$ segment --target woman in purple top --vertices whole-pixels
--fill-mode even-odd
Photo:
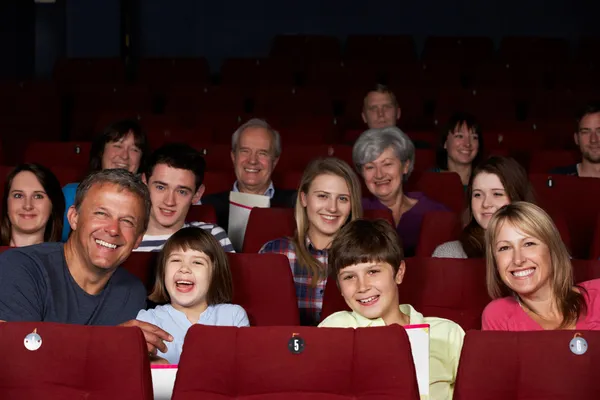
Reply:
[[[403,183],[410,175],[414,168],[415,158],[415,147],[411,140],[399,129],[395,127],[389,127],[378,129],[371,129],[364,132],[357,140],[353,148],[353,161],[357,170],[362,176],[368,189],[372,196],[363,200],[363,209],[391,209],[397,232],[402,242],[406,256],[414,255],[418,240],[424,214],[430,211],[442,210],[447,211],[447,207],[428,198],[422,193],[417,192],[403,193]]]
[[[565,329],[600,330],[600,278],[575,285],[572,264],[567,250],[556,227],[546,212],[531,203],[515,202],[504,207],[497,211],[490,221],[486,233],[487,273],[487,286],[489,294],[494,300],[485,308],[482,318],[482,330],[523,331]]]

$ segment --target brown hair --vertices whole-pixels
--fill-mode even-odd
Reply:
[[[59,181],[51,170],[39,164],[30,163],[26,163],[18,166],[10,172],[6,180],[4,190],[4,196],[2,200],[2,205],[0,229],[0,244],[4,246],[10,245],[12,230],[12,225],[8,213],[8,199],[14,178],[20,173],[27,171],[33,173],[46,193],[52,205],[51,212],[45,227],[44,238],[44,242],[58,242],[61,238],[63,227],[63,221],[65,210],[65,201]]]
[[[396,231],[389,222],[381,219],[371,220],[357,219],[346,224],[339,232],[333,242],[328,254],[328,263],[331,276],[337,277],[341,270],[352,265],[369,262],[386,262],[394,268],[394,276],[398,271],[400,265],[404,259],[404,253]]]
[[[332,175],[340,177],[346,181],[350,194],[351,212],[347,220],[351,221],[362,217],[361,188],[360,182],[357,176],[348,164],[341,160],[336,158],[319,158],[311,162],[305,170],[298,190],[295,209],[295,218],[297,227],[294,238],[292,240],[295,247],[299,265],[301,265],[308,269],[310,274],[312,287],[316,287],[318,281],[327,278],[326,267],[313,257],[306,246],[306,241],[309,227],[309,223],[306,208],[302,206],[301,198],[302,194],[307,195],[311,185],[315,178],[322,175]]]
[[[465,216],[467,221],[459,239],[465,252],[469,258],[480,258],[485,256],[485,231],[479,224],[474,217],[472,207],[473,185],[474,179],[481,173],[486,173],[496,175],[502,184],[510,202],[525,201],[531,203],[535,203],[535,198],[533,189],[525,170],[517,161],[510,157],[492,156],[476,167],[471,175],[466,194],[467,202],[467,207]]]
[[[232,277],[227,257],[223,249],[220,244],[209,231],[195,227],[186,227],[176,232],[168,239],[160,253],[157,266],[155,284],[149,299],[155,303],[162,304],[170,302],[171,300],[165,286],[165,278],[166,262],[170,254],[174,251],[180,249],[184,251],[191,250],[199,251],[205,253],[211,260],[213,267],[207,295],[207,304],[212,305],[232,302]]]
[[[569,254],[554,223],[548,214],[541,208],[533,204],[525,202],[516,202],[505,206],[498,210],[490,220],[486,234],[486,279],[488,294],[494,299],[508,296],[512,296],[521,301],[519,295],[506,285],[502,280],[499,273],[494,255],[495,244],[500,230],[506,223],[513,225],[526,234],[538,239],[548,247],[551,259],[551,288],[558,307],[564,319],[558,329],[564,328],[577,321],[581,315],[587,313],[587,308],[584,297],[585,289],[574,284],[573,270]],[[574,287],[578,288],[580,292],[576,291]]]
[[[368,91],[363,100],[363,109],[365,109],[367,98],[368,97],[370,93],[377,93],[386,94],[390,96],[390,99],[392,103],[395,107],[398,107],[398,104],[397,99],[395,95],[388,86],[381,84],[376,84]]]

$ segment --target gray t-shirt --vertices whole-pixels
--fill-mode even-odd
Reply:
[[[86,325],[116,325],[135,318],[140,310],[146,308],[146,291],[140,280],[123,268],[119,268],[115,271],[102,292],[97,295],[89,295],[75,281],[67,267],[64,252],[64,243],[44,243],[39,245],[10,249],[0,254],[0,320],[13,321],[33,321],[66,323]]]

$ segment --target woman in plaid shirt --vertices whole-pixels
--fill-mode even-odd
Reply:
[[[362,217],[361,194],[361,185],[357,176],[348,164],[336,158],[321,158],[311,162],[304,172],[298,191],[295,213],[297,228],[293,238],[285,237],[270,241],[263,246],[259,253],[274,253],[283,254],[288,257],[294,278],[302,325],[315,325],[319,324],[324,291],[328,274],[327,267],[328,258],[327,251],[338,232],[349,221]]]

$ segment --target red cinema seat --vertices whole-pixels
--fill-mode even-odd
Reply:
[[[84,170],[88,169],[91,145],[91,142],[52,142],[32,141],[26,145],[24,157],[24,162],[37,163],[45,166],[51,169],[57,166],[79,168]]]
[[[228,171],[218,171],[210,170],[205,172],[203,183],[206,189],[204,195],[223,192],[224,191],[231,191],[231,190],[236,179],[234,173],[232,169]]]
[[[429,61],[460,63],[472,62],[479,63],[492,60],[494,50],[494,43],[492,39],[487,37],[451,37],[431,36],[426,39],[423,51],[422,60]]]
[[[189,400],[193,399],[218,400],[235,399],[240,400],[263,399],[276,400],[293,399],[336,400],[352,399],[357,400],[375,399],[382,400],[418,400],[419,395],[410,345],[405,331],[398,325],[365,329],[346,329],[303,327],[277,327],[243,328],[194,325],[188,332],[180,362],[172,400]],[[301,337],[304,343],[303,352],[294,355],[287,346],[294,337]]]
[[[575,282],[578,283],[600,278],[600,262],[598,259],[588,260],[584,260],[572,259],[572,263]]]
[[[590,259],[595,260],[599,259],[600,257],[600,215],[597,216],[595,223],[594,232],[592,240],[592,243],[590,251]]]
[[[215,210],[212,205],[192,205],[189,209],[186,218],[186,222],[204,222],[213,224],[217,224],[217,219]]]
[[[121,266],[138,278],[150,293],[152,289],[155,281],[155,274],[159,252],[133,252]]]
[[[455,173],[440,173],[427,171],[422,173],[419,177],[417,185],[417,190],[424,193],[429,198],[445,205],[456,213],[461,213],[465,207],[465,194],[462,182],[459,175]]]
[[[303,171],[312,160],[321,157],[327,157],[332,151],[330,146],[323,144],[302,144],[285,146],[287,142],[284,141],[284,147],[275,171],[281,171],[285,172],[290,171]]]
[[[576,164],[580,161],[580,157],[575,151],[565,150],[537,150],[532,153],[529,169],[529,173],[538,173],[545,174],[555,168]]]
[[[341,44],[340,39],[334,36],[316,35],[289,35],[276,35],[271,45],[270,56],[276,58],[296,59],[300,61],[306,60],[311,61],[326,60],[330,59],[337,60],[341,59]]]
[[[444,259],[425,257],[427,258],[410,258],[406,260],[406,270],[404,281],[398,286],[400,303],[411,305],[425,316],[441,317],[451,320],[459,324],[465,330],[481,328],[481,313],[490,300],[487,294],[485,282],[485,259]],[[334,279],[329,279],[326,286],[322,311],[322,319],[335,312],[349,309],[341,295]]]
[[[231,143],[227,144],[214,144],[210,145],[205,149],[205,153],[204,157],[206,161],[207,171],[228,171],[233,170],[233,166],[231,156]]]
[[[417,54],[414,40],[412,36],[408,35],[349,35],[346,40],[345,53],[346,60],[371,60],[376,59],[381,61],[410,62],[417,60]]]
[[[116,399],[153,399],[153,393],[146,342],[142,333],[138,328],[70,325],[66,324],[31,322],[0,323],[0,344],[2,352],[11,365],[3,368],[0,377],[0,392],[3,399],[19,400],[40,399],[56,400],[61,399],[88,399],[93,400]],[[41,347],[34,351],[28,350],[24,345],[24,338],[35,331],[42,339]]]
[[[251,210],[244,237],[243,249],[243,253],[256,253],[261,249],[263,245],[272,240],[282,237],[293,237],[296,227],[294,216],[294,210],[290,208],[262,208],[256,207]]]
[[[248,314],[251,326],[295,326],[300,325],[299,313],[297,302],[296,291],[288,258],[281,254],[259,254],[227,253],[233,277],[233,303],[242,306]]]
[[[596,199],[600,197],[600,180],[593,178],[583,178],[572,176],[548,174],[528,174],[534,189],[538,204],[551,215],[564,215],[567,223],[570,237],[572,254],[573,258],[587,259],[590,254],[598,212]]]
[[[284,171],[276,170],[273,174],[273,181],[275,186],[280,189],[293,190],[297,190],[300,185],[301,179],[304,173],[303,170],[292,170]]]
[[[507,399],[522,400],[548,400],[595,399],[600,397],[599,373],[596,367],[600,354],[600,332],[592,331],[579,332],[588,343],[586,354],[576,355],[570,350],[570,343],[577,331],[565,330],[551,331],[517,332],[481,331],[469,331],[465,338],[460,359],[454,393],[454,400],[503,400]],[[493,365],[493,373],[489,370]]]
[[[416,256],[423,257],[430,257],[438,246],[446,242],[458,240],[462,228],[460,218],[455,212],[449,211],[433,211],[425,214],[422,222],[418,245],[416,251]]]

